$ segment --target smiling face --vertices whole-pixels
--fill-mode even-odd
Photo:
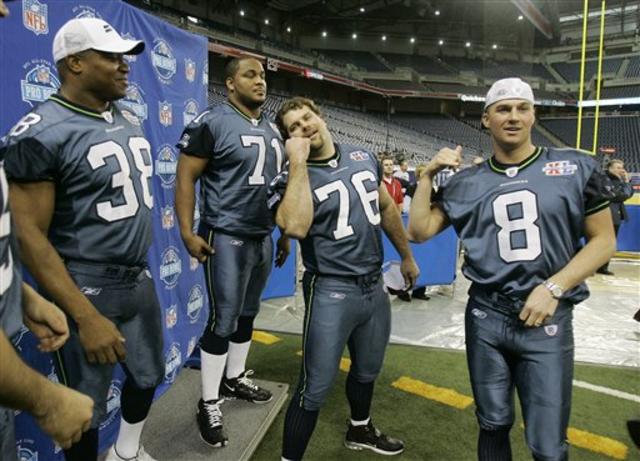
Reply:
[[[533,105],[528,101],[516,99],[509,99],[497,102],[487,108],[482,117],[482,123],[491,133],[493,140],[501,147],[506,150],[513,150],[526,144],[531,142],[531,130],[535,121],[535,111]]]
[[[129,83],[128,81],[129,67],[122,54],[102,52],[93,50],[87,50],[64,58],[63,73],[63,85],[71,84],[99,100],[108,102],[124,98]],[[73,81],[66,82],[67,78],[73,76]]]

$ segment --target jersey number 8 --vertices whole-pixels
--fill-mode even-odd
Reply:
[[[535,194],[527,189],[499,195],[493,202],[494,221],[501,228],[497,235],[498,239],[498,246],[500,257],[507,263],[522,261],[533,261],[541,254],[541,245],[540,230],[536,223],[539,216]],[[516,232],[524,233],[525,246],[518,248],[513,248],[512,241],[512,235]],[[521,207],[521,217],[513,219],[509,216],[508,207]]]

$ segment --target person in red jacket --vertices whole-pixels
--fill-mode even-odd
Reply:
[[[383,182],[393,200],[397,205],[400,212],[402,211],[404,196],[401,183],[398,179],[394,177],[394,162],[392,158],[388,156],[384,156],[381,162],[383,173]]]

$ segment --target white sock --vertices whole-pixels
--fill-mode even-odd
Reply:
[[[115,446],[115,451],[120,457],[125,459],[134,458],[137,454],[139,449],[141,433],[146,419],[134,424],[127,423],[124,419],[121,419],[121,423]]]
[[[370,417],[363,421],[353,421],[355,420],[351,419],[351,425],[354,426],[365,426],[369,423],[370,419]]]
[[[281,461],[293,461],[286,458],[282,457],[281,457]]]
[[[201,370],[202,392],[203,400],[206,401],[219,399],[219,389],[227,359],[227,354],[218,355],[207,353],[201,350]]]
[[[230,342],[229,345],[227,365],[226,376],[228,378],[236,378],[245,371],[246,361],[249,351],[251,343],[251,340],[243,343],[238,343]]]

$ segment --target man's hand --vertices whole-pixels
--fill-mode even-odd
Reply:
[[[444,148],[439,151],[431,160],[428,164],[423,174],[427,174],[432,177],[440,171],[446,168],[458,169],[462,162],[462,147],[457,145],[456,149]]]
[[[309,157],[310,149],[310,139],[305,137],[293,137],[286,140],[285,146],[285,150],[287,157],[291,163],[305,163]]]
[[[112,321],[96,312],[78,321],[79,338],[90,363],[109,364],[114,364],[120,361],[124,361],[126,354],[124,343],[125,339]]]
[[[407,290],[411,289],[415,284],[418,277],[420,273],[420,271],[412,255],[402,259],[400,269],[405,282],[405,286],[404,289]]]
[[[29,288],[28,294],[23,301],[23,320],[25,324],[40,341],[38,347],[41,352],[52,352],[57,350],[65,343],[69,336],[69,330],[65,314],[56,306],[45,299],[31,288]]]
[[[281,235],[277,242],[277,246],[275,263],[276,267],[282,267],[286,261],[289,255],[290,251],[290,239],[285,235]]]
[[[538,285],[529,295],[519,316],[520,320],[524,322],[525,326],[530,327],[534,326],[537,327],[541,326],[545,321],[553,316],[558,305],[559,301],[553,297],[550,291],[542,285]]]
[[[189,236],[183,236],[183,241],[190,255],[196,258],[202,263],[206,261],[209,256],[214,254],[214,250],[203,238],[198,235],[194,234],[190,234]]]
[[[56,383],[52,383],[47,388],[46,395],[39,396],[38,402],[32,412],[36,421],[43,430],[64,449],[79,441],[83,433],[89,429],[92,417],[94,403],[92,399],[81,393]]]

